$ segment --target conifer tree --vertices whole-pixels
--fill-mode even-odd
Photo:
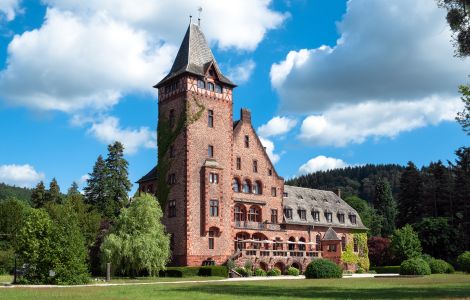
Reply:
[[[418,222],[421,218],[422,210],[421,200],[422,184],[421,174],[412,161],[411,160],[408,164],[401,177],[400,184],[400,192],[398,196],[398,209],[397,224],[401,227],[408,223],[411,224]]]
[[[43,207],[46,201],[46,193],[45,186],[43,182],[44,181],[40,181],[33,190],[32,192],[31,199],[31,203],[34,208],[39,208]]]
[[[108,146],[108,156],[106,160],[107,180],[107,189],[109,193],[107,196],[108,197],[107,204],[108,205],[106,213],[108,216],[112,213],[116,216],[118,215],[120,209],[126,205],[128,201],[128,194],[132,186],[132,185],[128,178],[128,163],[123,156],[124,147],[120,142],[116,142]]]
[[[470,249],[470,147],[463,147],[456,150],[457,159],[454,167],[455,179],[455,204],[456,208],[455,219],[454,219],[459,230],[464,233],[464,249]]]
[[[100,154],[93,168],[92,173],[89,174],[89,178],[87,180],[87,185],[84,189],[85,198],[85,202],[96,207],[99,212],[103,213],[105,209],[106,198],[108,193],[107,192],[107,170],[105,162]]]
[[[452,178],[451,173],[447,167],[443,165],[440,160],[436,163],[432,162],[427,168],[423,168],[423,185],[422,198],[424,209],[425,217],[451,217],[453,213],[452,194]]]
[[[58,204],[62,204],[62,200],[60,192],[60,188],[57,182],[56,178],[53,178],[51,182],[50,181],[49,189],[46,193],[46,202],[50,202]]]
[[[389,182],[385,179],[379,179],[376,184],[375,188],[375,192],[374,207],[377,211],[377,213],[383,217],[381,230],[383,236],[389,236],[394,232],[395,228],[395,221],[397,213],[396,203],[392,195],[390,186]]]
[[[80,195],[79,188],[78,184],[74,181],[68,190],[67,195],[67,197],[76,195]]]

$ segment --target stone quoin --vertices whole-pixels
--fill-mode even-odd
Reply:
[[[169,74],[154,87],[158,89],[158,113],[159,123],[157,131],[159,158],[158,165],[139,180],[139,191],[155,194],[160,202],[164,213],[162,221],[171,237],[172,266],[194,266],[223,264],[231,259],[241,266],[249,259],[254,266],[266,269],[277,267],[284,271],[291,265],[303,271],[311,260],[324,257],[350,269],[356,267],[342,262],[341,255],[347,244],[354,243],[353,252],[360,254],[356,234],[367,230],[356,211],[340,198],[340,193],[284,185],[284,180],[277,172],[251,123],[251,112],[242,108],[239,120],[233,121],[233,89],[237,86],[222,74],[199,26],[190,23]]]

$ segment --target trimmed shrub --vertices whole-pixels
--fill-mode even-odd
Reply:
[[[254,276],[267,276],[266,270],[265,272],[264,270],[260,268],[256,268],[254,274]]]
[[[282,274],[280,269],[276,268],[274,268],[270,269],[267,273],[267,276],[280,276]]]
[[[440,259],[433,259],[429,262],[429,266],[432,274],[442,274],[447,273],[450,264],[445,261]]]
[[[199,267],[167,267],[166,270],[162,270],[158,273],[160,277],[186,277],[205,276],[209,276],[228,277],[228,268],[225,266],[203,266]]]
[[[241,275],[243,277],[249,277],[248,271],[243,267],[239,267],[235,268],[235,271]]]
[[[448,262],[448,267],[446,271],[447,274],[450,274],[455,273],[455,270],[453,265],[449,263]]]
[[[400,273],[400,266],[383,266],[379,267],[375,267],[371,269],[376,272],[378,274],[396,273]]]
[[[421,258],[413,258],[411,259],[406,260],[401,264],[400,269],[400,275],[429,275],[431,274],[431,270],[428,263],[426,261]]]
[[[361,274],[365,273],[365,270],[363,268],[359,267],[358,267],[355,273],[357,274]]]
[[[287,271],[287,274],[291,276],[299,276],[300,274],[300,273],[299,269],[298,269],[294,267],[289,267]]]
[[[307,267],[305,273],[306,278],[342,278],[342,271],[340,267],[335,263],[325,259],[318,259],[311,262]]]
[[[458,256],[457,262],[460,270],[465,272],[470,273],[470,251],[465,251],[465,252]]]

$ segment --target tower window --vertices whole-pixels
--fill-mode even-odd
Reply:
[[[217,173],[210,173],[209,175],[209,179],[210,183],[214,183],[217,184],[219,182],[219,178]]]
[[[176,200],[172,200],[170,201],[169,202],[168,217],[176,217]]]
[[[176,174],[174,173],[170,174],[169,173],[168,179],[168,183],[169,185],[173,185],[176,184]]]
[[[205,82],[202,80],[198,80],[198,88],[205,89]]]
[[[241,170],[241,157],[237,157],[236,160],[236,166],[237,170]]]
[[[171,145],[169,151],[170,158],[174,158],[175,156],[175,150],[173,145]]]
[[[258,172],[258,167],[257,160],[253,160],[253,172],[256,173]]]
[[[208,236],[209,234],[209,249],[214,249],[215,247],[215,232],[214,230],[210,230]]]
[[[214,127],[214,114],[213,110],[208,110],[208,127],[212,127],[210,128]]]
[[[217,84],[215,86],[215,92],[218,93],[222,93],[222,89],[221,85]]]
[[[271,190],[271,195],[274,197],[278,196],[277,195],[277,191],[276,187],[272,187]]]
[[[214,84],[210,82],[208,84],[208,88],[210,91],[214,91]]]
[[[271,223],[276,224],[278,223],[278,210],[276,209],[271,209]]]
[[[272,176],[272,170],[270,167],[268,170],[268,176]]]
[[[217,200],[210,200],[210,216],[213,217],[217,217],[219,214],[219,201]]]
[[[211,145],[209,145],[208,148],[208,157],[212,158],[213,156],[214,158],[214,147]]]
[[[247,135],[245,135],[245,139],[244,140],[246,149],[247,148],[249,148],[249,136]]]
[[[169,112],[169,126],[172,127],[174,126],[174,120],[175,118],[174,113],[174,109],[171,109]]]

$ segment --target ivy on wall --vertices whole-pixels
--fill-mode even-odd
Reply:
[[[171,187],[168,183],[168,172],[172,166],[173,158],[170,158],[168,154],[170,146],[174,143],[178,136],[182,133],[185,128],[200,119],[205,109],[205,106],[198,102],[194,96],[192,99],[195,103],[197,107],[197,110],[193,115],[191,111],[191,100],[187,99],[185,109],[181,112],[175,127],[170,126],[168,118],[162,115],[159,118],[157,132],[158,130],[158,156],[157,179],[157,198],[163,211],[165,211],[169,193],[170,193]]]
[[[355,238],[346,245],[346,250],[342,252],[341,257],[342,262],[349,264],[357,264],[357,266],[365,270],[369,270],[370,264],[368,256],[367,237],[367,233],[361,232],[357,232],[353,236]],[[358,240],[358,252],[357,255],[354,251],[354,239]]]

